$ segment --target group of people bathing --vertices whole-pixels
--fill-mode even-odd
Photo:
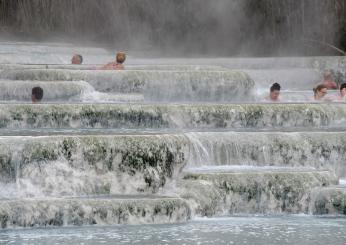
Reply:
[[[346,101],[346,83],[343,83],[339,88],[335,81],[334,81],[332,73],[329,71],[324,74],[324,79],[322,83],[318,85],[313,89],[314,95],[311,101]],[[115,60],[97,69],[100,70],[124,70],[124,63],[126,59],[126,54],[123,52],[117,52]],[[279,83],[274,83],[270,88],[269,96],[265,98],[266,101],[271,102],[281,102],[280,92],[281,94],[281,87]],[[43,97],[43,89],[39,87],[34,87],[32,90],[32,102],[37,103],[41,101]],[[71,60],[71,64],[78,65],[83,63],[83,57],[79,54],[75,54]],[[338,88],[340,92],[339,96],[333,97],[335,98],[327,97],[328,90],[337,90]]]
[[[317,85],[315,88],[313,88],[314,95],[311,100],[312,101],[319,101],[323,102],[323,101],[327,102],[334,101],[346,101],[346,83],[341,83],[340,88],[333,78],[333,74],[329,71],[326,71],[324,75],[324,79],[322,83]],[[273,102],[280,102],[281,100],[280,94],[281,88],[280,84],[276,83],[274,83],[270,88],[270,92],[268,97],[266,97],[266,101]],[[328,91],[329,90],[337,90],[339,89],[340,94],[332,97],[327,97]]]
[[[116,55],[116,59],[113,61],[99,68],[96,69],[100,70],[124,70],[124,63],[126,59],[126,54],[123,52],[118,52]],[[37,103],[41,102],[42,99],[44,94],[43,89],[40,87],[34,87],[32,90],[32,94],[31,98],[33,103]],[[71,63],[75,65],[79,65],[83,63],[83,56],[79,54],[74,54],[71,60]]]
[[[116,55],[116,59],[113,61],[101,67],[95,69],[102,70],[124,70],[124,63],[126,59],[126,54],[123,52],[118,52]],[[79,54],[76,54],[72,57],[71,62],[71,63],[75,65],[79,65],[83,63],[83,56]]]

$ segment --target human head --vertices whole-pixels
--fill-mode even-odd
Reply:
[[[126,54],[123,52],[118,52],[116,56],[116,62],[122,64],[125,62],[126,58]]]
[[[71,62],[73,64],[82,64],[83,60],[83,59],[82,55],[78,54],[76,54],[72,57]]]
[[[40,87],[34,87],[32,90],[32,101],[33,103],[40,102],[42,100],[43,96],[43,89]]]
[[[270,100],[274,101],[278,101],[279,99],[281,87],[280,84],[276,83],[274,83],[270,88],[270,96],[269,94]]]
[[[333,80],[333,76],[332,72],[328,70],[329,71],[325,71],[323,75],[324,76],[324,80],[326,81],[330,81]]]
[[[340,93],[341,97],[346,97],[346,83],[342,83],[344,84],[341,84],[340,89]]]
[[[314,88],[313,92],[314,90],[314,94],[315,100],[319,100],[323,99],[323,98],[327,93],[327,87],[323,84],[318,85],[316,88]]]

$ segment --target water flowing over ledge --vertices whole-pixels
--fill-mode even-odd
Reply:
[[[346,186],[334,186],[332,187],[322,188],[318,188],[313,191],[311,195],[313,200],[311,203],[310,208],[313,214],[318,215],[346,215]]]
[[[157,193],[172,188],[172,184],[179,179],[183,169],[199,173],[198,168],[207,173],[211,171],[221,170],[227,172],[244,172],[247,168],[249,173],[262,174],[266,172],[284,171],[296,173],[302,167],[308,168],[310,172],[316,169],[323,170],[328,170],[339,177],[346,177],[345,158],[345,147],[346,133],[242,133],[200,133],[145,135],[75,136],[13,137],[0,137],[0,163],[1,185],[0,198],[7,198],[30,197],[94,195],[99,194],[106,195],[130,193]],[[239,169],[233,166],[242,164]]]
[[[178,198],[154,197],[139,197],[95,198],[74,198],[66,199],[62,198],[54,199],[29,199],[7,200],[0,200],[0,220],[1,228],[26,227],[61,226],[82,225],[96,225],[135,224],[167,224],[187,221],[190,217],[190,210],[184,200]]]
[[[84,95],[94,91],[93,87],[87,83],[82,81],[53,81],[49,82],[33,81],[6,81],[0,80],[0,101],[7,101],[5,102],[14,101],[16,102],[21,101],[25,101],[29,102],[31,99],[31,92],[32,88],[37,86],[41,87],[44,91],[44,97],[45,101],[60,101],[64,102],[69,101],[81,101]]]
[[[186,138],[178,135],[144,136],[122,136],[48,137],[6,137],[0,139],[0,165],[1,183],[7,188],[2,188],[0,198],[19,197],[43,197],[52,196],[56,197],[67,196],[124,194],[145,193],[156,193],[177,175],[186,163],[189,147]]]
[[[101,71],[98,65],[67,65],[73,53],[81,53],[86,64],[104,64],[114,59],[114,55],[98,49],[76,49],[57,44],[52,47],[8,43],[4,45],[0,44],[1,61],[39,62],[49,64],[0,64],[0,100],[4,100],[0,108],[0,161],[0,226],[5,233],[19,230],[11,228],[32,227],[39,235],[45,231],[40,227],[69,226],[58,230],[76,230],[79,225],[88,229],[123,224],[161,224],[182,223],[179,229],[190,227],[190,232],[195,233],[193,226],[206,217],[233,216],[246,215],[244,223],[252,223],[255,216],[268,215],[270,222],[276,222],[272,215],[282,215],[286,226],[291,213],[306,217],[313,215],[345,215],[345,190],[339,178],[346,178],[346,135],[345,131],[346,103],[298,103],[311,100],[311,88],[321,81],[325,70],[332,70],[339,84],[345,77],[345,57],[198,59],[137,59],[129,53],[125,71]],[[282,85],[282,102],[294,101],[292,104],[272,104],[256,103],[268,95],[268,87],[276,81]],[[43,104],[28,104],[33,86],[40,86],[45,90]],[[271,241],[292,232],[272,234],[274,225],[264,232],[262,224],[255,223],[246,234],[253,234],[254,226],[261,227],[261,233],[269,234]],[[239,231],[239,227],[225,229],[217,225],[226,234]],[[329,236],[341,236],[335,224]],[[204,226],[207,232],[211,229],[209,219]],[[125,226],[115,226],[123,230],[136,229]],[[306,226],[305,222],[301,229],[306,238]],[[334,91],[332,97],[338,97],[340,91]],[[168,226],[154,226],[153,231]],[[216,218],[218,223],[227,218]],[[171,240],[177,235],[173,230]],[[139,226],[146,229],[151,226]],[[31,229],[20,229],[25,232]]]
[[[146,101],[237,101],[244,97],[248,97],[252,95],[255,84],[253,80],[245,73],[240,71],[195,71],[191,70],[187,71],[118,71],[83,71],[38,69],[28,70],[5,70],[0,73],[0,78],[4,79],[44,81],[80,81],[82,80],[87,82],[98,91],[103,92],[130,93],[142,93]]]
[[[302,166],[323,169],[328,169],[340,176],[346,176],[346,166],[344,163],[346,160],[346,132],[294,132],[290,133],[276,132],[207,132],[197,133],[187,133],[186,135],[189,139],[192,148],[189,163],[189,167],[228,165],[271,166],[302,167]]]
[[[267,170],[255,172],[251,171],[246,171],[226,172],[226,171],[202,173],[187,173],[184,177],[181,189],[181,196],[189,200],[196,213],[203,216],[226,215],[244,213],[244,214],[253,213],[281,213],[285,212],[294,213],[309,213],[310,192],[313,188],[332,185],[337,183],[336,177],[327,171],[319,172],[311,170],[299,171],[292,169],[286,169],[286,171],[280,170],[274,171]]]
[[[93,105],[89,104],[37,104],[33,105],[25,104],[9,104],[7,105],[0,105],[0,128],[108,128],[143,129],[147,128],[158,129],[225,129],[254,128],[258,129],[269,128],[281,129],[303,127],[310,128],[326,126],[330,128],[336,127],[344,125],[346,116],[346,104],[217,104],[189,104],[174,105],[170,104],[134,104],[130,105],[112,104],[97,104]]]

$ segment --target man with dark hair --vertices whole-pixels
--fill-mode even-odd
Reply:
[[[341,84],[340,89],[340,100],[346,101],[346,83],[342,83],[344,84]]]
[[[73,64],[82,64],[83,60],[83,59],[82,55],[78,54],[76,54],[72,57],[71,62]]]
[[[279,102],[280,100],[280,92],[281,88],[280,84],[276,83],[274,83],[270,88],[270,92],[268,97],[265,99],[268,101],[275,102]]]
[[[42,100],[43,96],[43,89],[40,87],[34,87],[32,90],[32,102],[34,103],[38,103]]]

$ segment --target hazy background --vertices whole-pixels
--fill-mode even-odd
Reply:
[[[112,49],[137,51],[143,54],[173,56],[282,56],[305,55],[340,55],[341,53],[330,46],[346,51],[346,0],[0,0],[0,38],[4,39],[32,41],[61,41],[108,47]]]

